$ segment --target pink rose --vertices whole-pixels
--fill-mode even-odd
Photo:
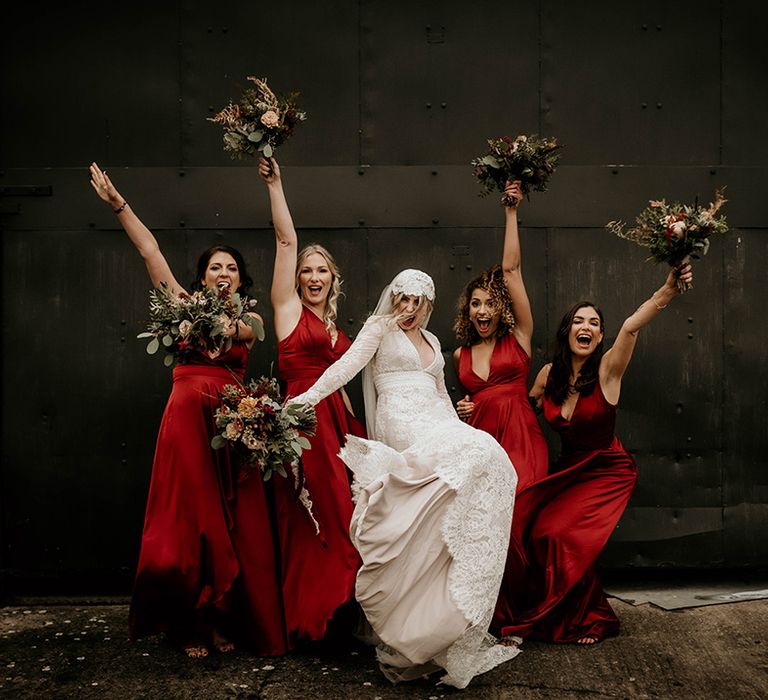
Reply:
[[[279,122],[279,118],[276,112],[272,110],[269,110],[261,116],[260,120],[263,125],[268,128],[272,128],[277,126]]]

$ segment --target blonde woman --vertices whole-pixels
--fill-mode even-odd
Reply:
[[[349,538],[349,528],[353,508],[348,471],[338,455],[346,434],[365,435],[364,427],[353,416],[343,388],[331,394],[316,406],[318,426],[310,448],[302,457],[304,475],[313,503],[313,512],[320,526],[319,536],[296,497],[292,480],[278,479],[274,482],[277,525],[282,555],[282,582],[287,642],[288,648],[323,637],[328,622],[339,607],[352,599],[359,558]],[[344,354],[352,343],[335,323],[341,284],[340,272],[331,254],[321,245],[310,245],[298,252],[297,236],[283,191],[280,168],[273,157],[269,163],[261,157],[259,172],[268,189],[276,238],[276,252],[271,295],[278,346],[279,371],[289,397],[307,390],[324,371]]]

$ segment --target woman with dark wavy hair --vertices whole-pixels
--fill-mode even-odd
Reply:
[[[603,353],[604,321],[602,313],[593,302],[578,302],[564,315],[557,332],[552,362],[541,369],[529,394],[561,439],[561,452],[551,475],[520,492],[517,501],[508,558],[492,627],[505,639],[528,638],[549,642],[591,644],[619,633],[619,621],[607,601],[594,565],[628,503],[636,481],[637,466],[614,433],[622,378],[631,359],[639,331],[661,312],[678,293],[678,279],[690,283],[693,275],[688,264],[670,272],[664,284],[624,322],[612,347]]]
[[[249,645],[259,655],[284,652],[276,560],[263,482],[257,475],[241,480],[238,466],[226,450],[212,450],[210,441],[217,431],[214,416],[219,403],[217,397],[224,386],[244,378],[249,352],[256,340],[251,326],[240,321],[223,333],[233,337],[232,348],[214,357],[201,351],[193,351],[173,369],[173,386],[159,429],[148,496],[140,553],[129,616],[129,632],[131,640],[163,632],[191,658],[207,657],[210,647],[222,652],[233,651],[235,639]],[[99,197],[111,208],[145,264],[153,286],[167,285],[174,294],[186,294],[174,275],[155,238],[97,164],[90,165],[91,184]],[[215,288],[245,293],[253,283],[240,252],[228,246],[216,245],[200,254],[192,289]]]
[[[519,182],[507,184],[506,193],[514,204],[505,208],[506,225],[501,267],[497,264],[469,282],[460,298],[454,329],[461,346],[453,354],[454,364],[460,383],[468,394],[457,403],[457,414],[472,426],[490,433],[506,451],[518,475],[518,492],[548,473],[548,449],[537,420],[528,400],[528,376],[530,368],[533,316],[523,279],[517,217],[517,207],[522,198]]]

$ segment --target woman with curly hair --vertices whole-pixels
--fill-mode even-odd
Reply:
[[[282,559],[282,585],[287,647],[291,649],[301,643],[321,639],[325,633],[327,624],[339,607],[352,599],[359,557],[348,535],[353,508],[348,471],[338,455],[347,433],[365,437],[364,427],[353,415],[344,389],[333,392],[316,406],[317,428],[309,449],[302,456],[305,484],[311,495],[314,515],[321,529],[318,535],[304,508],[297,500],[292,479],[277,479],[274,483],[277,525]],[[350,339],[336,325],[337,305],[341,290],[340,272],[333,257],[324,247],[316,244],[298,250],[297,236],[283,190],[280,168],[274,158],[260,158],[259,172],[268,189],[276,237],[276,252],[271,293],[278,347],[278,360],[281,379],[286,385],[286,397],[295,396],[307,390],[329,366],[342,357],[351,345]]]
[[[535,415],[528,401],[527,381],[530,365],[533,318],[521,271],[521,258],[516,209],[522,197],[518,181],[508,184],[505,191],[516,204],[506,207],[506,222],[502,266],[494,266],[469,282],[460,298],[454,327],[461,346],[453,353],[454,363],[460,383],[468,393],[457,405],[458,415],[472,426],[490,433],[505,449],[518,475],[518,492],[547,474],[548,449]]]
[[[661,312],[678,293],[678,279],[690,284],[693,276],[688,264],[670,272],[664,284],[625,320],[612,347],[603,353],[604,323],[602,312],[591,301],[578,302],[565,314],[558,328],[552,362],[542,367],[531,391],[531,399],[542,408],[547,422],[560,434],[562,449],[552,474],[521,492],[517,501],[504,577],[492,627],[509,641],[527,637],[547,642],[591,644],[619,633],[619,621],[607,601],[595,568],[596,561],[626,507],[637,478],[637,466],[614,433],[622,379],[632,355],[639,331]]]

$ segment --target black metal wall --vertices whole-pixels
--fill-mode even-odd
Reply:
[[[242,249],[257,279],[256,292],[267,320],[273,242],[266,194],[251,164],[232,163],[221,149],[219,132],[204,119],[237,93],[247,74],[267,75],[276,88],[300,90],[309,119],[280,153],[285,185],[302,241],[321,241],[335,251],[346,277],[341,324],[353,334],[392,275],[404,266],[420,266],[435,277],[439,298],[433,324],[449,357],[454,302],[467,278],[500,258],[503,216],[494,198],[478,199],[468,162],[492,135],[537,132],[557,136],[566,147],[551,189],[522,206],[524,267],[536,319],[534,369],[546,360],[548,342],[561,312],[577,297],[598,299],[607,314],[609,333],[662,281],[666,271],[644,263],[644,251],[612,237],[601,228],[609,219],[630,218],[652,197],[708,199],[716,186],[728,184],[730,231],[696,267],[696,286],[644,330],[623,389],[619,434],[636,456],[641,474],[638,488],[603,561],[614,567],[728,567],[768,565],[768,479],[765,468],[768,322],[765,308],[768,208],[763,192],[768,171],[766,6],[744,0],[627,3],[548,0],[500,3],[356,1],[218,4],[185,0],[174,3],[128,3],[112,10],[95,3],[91,12],[38,3],[19,7],[3,28],[1,133],[3,458],[2,475],[2,569],[6,590],[127,590],[137,553],[156,431],[170,384],[170,373],[134,339],[146,319],[148,281],[140,259],[88,184],[86,165],[94,159],[106,167],[133,207],[154,231],[178,276],[187,279],[199,250],[221,239]],[[268,373],[276,352],[271,336],[252,354],[251,373]]]

